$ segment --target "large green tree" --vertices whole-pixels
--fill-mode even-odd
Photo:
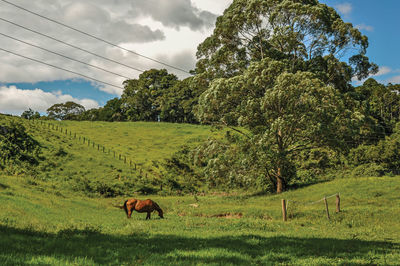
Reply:
[[[278,193],[283,191],[290,178],[294,176],[294,161],[298,152],[323,146],[341,147],[342,141],[347,136],[355,134],[364,118],[362,114],[354,110],[343,108],[353,104],[353,100],[344,94],[354,90],[350,83],[353,77],[364,78],[377,71],[376,64],[370,63],[366,55],[369,40],[350,24],[343,21],[334,9],[314,0],[234,0],[232,4],[217,21],[214,33],[199,46],[197,55],[199,59],[196,70],[200,77],[209,81],[209,86],[200,98],[198,114],[199,121],[229,127],[242,135],[242,141],[233,143],[234,147],[242,146],[241,160],[247,163],[251,161],[261,163],[257,167],[262,175],[274,185]],[[348,62],[341,61],[343,54],[349,58]]]

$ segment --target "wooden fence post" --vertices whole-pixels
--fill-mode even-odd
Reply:
[[[283,221],[287,221],[287,215],[286,204],[286,200],[284,199],[282,199],[282,213]]]
[[[340,196],[338,193],[336,196],[336,212],[339,213],[340,211]]]
[[[324,197],[324,201],[326,209],[327,217],[329,220],[330,218],[328,206],[327,199],[328,198]]]

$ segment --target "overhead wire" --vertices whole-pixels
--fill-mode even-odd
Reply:
[[[6,19],[0,17],[0,20],[8,23],[34,33],[50,39],[59,42],[63,44],[95,56],[114,63],[134,70],[142,73],[145,71],[135,67],[119,62],[110,58],[105,57],[77,46],[58,39],[43,33],[37,31],[19,24],[13,22]]]
[[[190,72],[181,68],[177,67],[174,66],[152,58],[133,51],[116,44],[104,39],[91,34],[73,27],[66,24],[53,19],[35,12],[11,2],[10,2],[6,0],[0,0],[1,1],[17,8],[25,11],[29,13],[47,20],[67,28],[77,32],[85,35],[102,42],[130,53],[141,57],[146,59],[157,63],[174,69],[183,72],[187,74],[191,74]]]
[[[68,59],[74,61],[78,62],[103,71],[120,77],[128,79],[132,79],[131,78],[114,72],[108,70],[98,66],[84,62],[80,60],[76,59],[73,58],[62,54],[42,47],[25,41],[19,39],[6,34],[0,32],[0,35],[25,44],[42,50]]]
[[[24,58],[32,61],[46,65],[57,69],[61,70],[78,75],[97,82],[100,83],[104,84],[117,88],[124,90],[124,88],[107,82],[99,80],[77,72],[60,67],[54,65],[29,57],[13,52],[0,47],[0,51],[2,51],[7,52],[16,56]]]

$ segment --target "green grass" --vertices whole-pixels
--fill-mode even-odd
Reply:
[[[328,264],[343,265],[398,264],[400,260],[400,179],[396,177],[341,179],[273,196],[253,196],[244,194],[199,196],[198,208],[189,205],[197,202],[192,196],[176,197],[150,196],[164,209],[166,219],[160,219],[154,213],[152,220],[145,221],[145,214],[135,213],[131,219],[127,219],[123,211],[111,206],[115,204],[121,204],[125,198],[99,199],[81,197],[67,191],[61,196],[41,188],[44,184],[40,182],[34,185],[24,178],[0,176],[0,265],[35,264],[68,265],[109,265],[212,264],[217,265],[292,264],[315,265]],[[327,199],[331,210],[331,221],[327,220],[323,203],[307,204],[340,191],[342,202],[342,213],[333,213],[334,198]],[[281,221],[280,198],[289,199],[288,213],[290,218],[286,223]],[[240,215],[231,219],[217,217],[227,213]],[[298,201],[296,205],[290,202]]]
[[[194,125],[163,123],[148,123],[142,122],[128,123],[56,121],[35,122],[15,117],[6,117],[6,119],[16,120],[24,125],[31,136],[40,143],[42,150],[40,165],[30,175],[34,177],[33,183],[42,180],[46,181],[46,186],[61,193],[66,188],[76,192],[82,192],[87,195],[98,196],[112,196],[126,194],[144,188],[159,189],[162,177],[161,172],[163,168],[162,163],[167,159],[183,145],[193,145],[215,134],[210,127]],[[48,125],[57,126],[59,131]]]
[[[168,158],[182,146],[198,143],[217,133],[211,132],[211,128],[207,126],[183,124],[145,122],[89,122],[63,121],[59,122],[53,121],[51,123],[58,125],[82,136],[88,137],[95,142],[110,148],[137,163],[146,167],[153,167],[153,161],[159,161]]]

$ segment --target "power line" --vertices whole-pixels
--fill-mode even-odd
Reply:
[[[75,74],[86,78],[94,81],[108,85],[116,88],[123,89],[125,88],[116,85],[96,79],[74,71],[66,69],[50,64],[44,62],[39,60],[35,59],[22,55],[18,54],[2,48],[0,48],[1,51],[4,51],[14,55],[20,57],[33,61],[61,70]]]
[[[41,33],[37,31],[24,26],[0,17],[0,20],[8,23],[34,33],[45,37],[71,47],[87,53],[111,62],[121,65],[139,72],[144,72],[144,70],[139,69],[125,64],[109,58],[105,57],[89,51],[87,50],[74,45],[63,41],[48,35]]]
[[[88,36],[97,40],[105,43],[112,46],[116,47],[125,51],[144,58],[162,65],[178,70],[187,74],[191,74],[191,73],[181,68],[173,66],[169,64],[160,61],[141,54],[125,48],[123,47],[101,38],[93,35],[60,22],[40,14],[27,9],[23,7],[10,2],[5,0],[0,0],[1,1],[32,14],[62,26]]]
[[[87,65],[92,67],[109,73],[114,75],[128,79],[132,79],[129,77],[127,77],[119,74],[100,67],[87,63],[59,53],[47,49],[31,43],[24,41],[19,39],[0,32],[0,36],[1,35],[14,40],[31,46],[45,51],[68,59],[74,61]]]

